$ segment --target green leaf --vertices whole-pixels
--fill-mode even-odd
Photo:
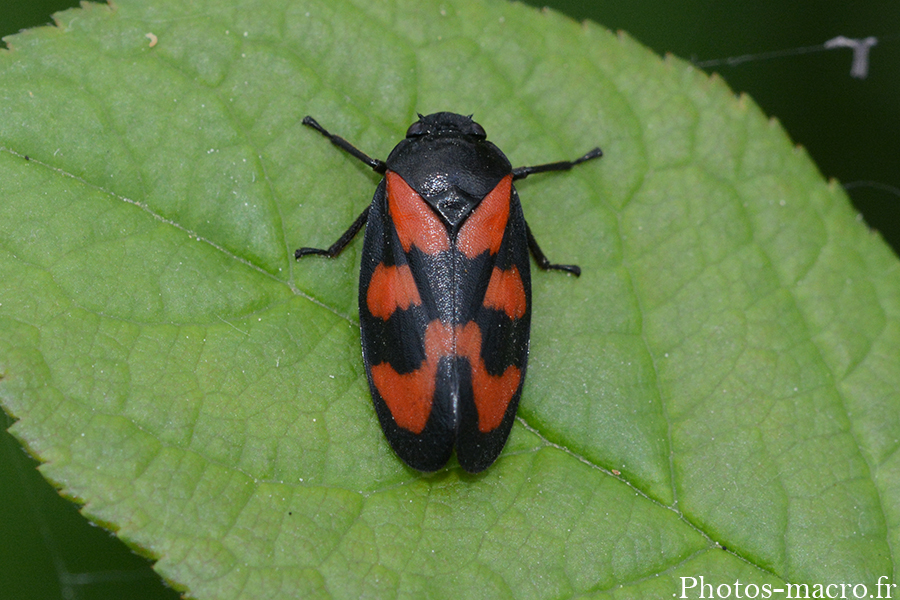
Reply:
[[[11,50],[0,55],[0,402],[18,420],[11,430],[43,463],[42,473],[131,546],[156,559],[159,573],[196,598],[360,597],[665,597],[680,593],[684,576],[719,584],[862,583],[870,587],[896,569],[900,513],[897,441],[900,430],[900,270],[895,256],[856,218],[839,186],[823,182],[812,163],[746,98],[735,98],[723,83],[674,58],[661,61],[627,37],[513,4],[330,1],[223,3],[120,0],[111,8],[92,4],[57,15],[58,25],[6,38]],[[607,157],[567,173],[531,178],[517,186],[532,227],[551,259],[582,265],[582,278],[536,272],[530,372],[517,424],[501,459],[483,475],[469,477],[455,466],[428,477],[406,468],[387,447],[371,408],[360,356],[355,304],[360,239],[336,260],[291,260],[294,247],[329,245],[370,200],[377,178],[299,122],[307,113],[374,156],[385,157],[416,115],[440,110],[472,113],[517,166],[573,158],[599,143]]]

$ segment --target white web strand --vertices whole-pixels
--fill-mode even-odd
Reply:
[[[843,36],[838,36],[821,44],[782,50],[771,51],[754,54],[748,54],[731,57],[701,61],[693,60],[694,64],[701,68],[713,67],[722,65],[733,66],[746,62],[765,60],[847,47],[853,49],[853,56],[850,74],[853,78],[864,79],[868,76],[868,67],[869,49],[878,44],[878,38],[871,36],[861,39],[850,38]]]

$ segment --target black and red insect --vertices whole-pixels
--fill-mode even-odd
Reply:
[[[598,147],[575,160],[514,169],[504,154],[486,138],[485,130],[469,116],[443,112],[419,117],[385,161],[371,158],[342,138],[328,132],[309,116],[302,121],[383,176],[370,204],[329,249],[299,248],[295,258],[313,254],[336,257],[366,225],[359,284],[359,309],[363,358],[375,409],[388,442],[403,461],[420,471],[435,471],[447,463],[455,446],[460,467],[471,473],[481,472],[497,459],[510,432],[522,390],[528,358],[531,309],[529,250],[540,267],[580,275],[578,266],[552,264],[542,252],[526,223],[513,181],[540,172],[565,170],[603,154]]]

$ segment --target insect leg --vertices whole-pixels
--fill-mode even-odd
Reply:
[[[539,246],[530,228],[526,221],[526,230],[528,246],[538,265],[541,269],[548,270],[559,270],[568,272],[576,276],[580,276],[582,270],[576,265],[553,264],[549,260]]]
[[[333,144],[366,164],[376,172],[383,175],[386,171],[386,165],[384,161],[373,158],[358,149],[345,139],[330,133],[324,128],[314,119],[310,116],[305,116],[302,121],[303,124],[314,129],[327,138]]]
[[[313,254],[326,256],[332,258],[338,255],[350,242],[362,228],[366,223],[371,205],[368,205],[353,223],[340,237],[336,242],[326,249],[311,248],[307,247],[297,249],[295,252],[295,259],[299,259],[304,256]]]
[[[592,159],[598,158],[603,155],[602,150],[598,147],[572,161],[564,161],[532,166],[526,166],[513,169],[513,180],[523,179],[532,174],[555,171],[568,170],[577,165]],[[580,276],[581,270],[577,265],[567,265],[551,263],[539,246],[530,228],[526,222],[526,230],[528,246],[539,267],[545,270],[559,270],[568,272],[576,276]]]
[[[563,161],[533,166],[526,166],[513,169],[513,180],[523,179],[530,175],[543,172],[568,170],[577,165],[592,159],[601,157],[603,153],[601,149],[597,147],[573,161]]]

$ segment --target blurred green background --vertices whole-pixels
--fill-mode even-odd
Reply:
[[[626,3],[609,0],[558,0],[551,2],[527,2],[538,7],[548,5],[578,20],[591,19],[609,28],[625,31],[660,54],[669,52],[700,64],[717,59],[786,51],[731,66],[724,61],[705,68],[719,73],[736,92],[748,92],[768,115],[777,116],[794,141],[806,147],[826,178],[839,178],[868,224],[884,236],[897,252],[900,247],[900,79],[900,10],[895,0],[857,2],[842,0],[804,1],[765,0],[760,2],[693,0],[674,3],[664,0],[632,0]],[[160,581],[144,559],[134,554],[105,530],[91,525],[36,472],[36,465],[5,430],[12,422],[0,411],[0,518],[0,596],[17,600],[43,599],[175,599],[179,596]],[[73,0],[0,0],[0,37],[49,22],[51,13],[79,5]],[[852,52],[848,49],[817,51],[813,48],[838,35],[854,38],[877,36],[880,43],[871,50],[868,78],[859,80],[850,76]]]

